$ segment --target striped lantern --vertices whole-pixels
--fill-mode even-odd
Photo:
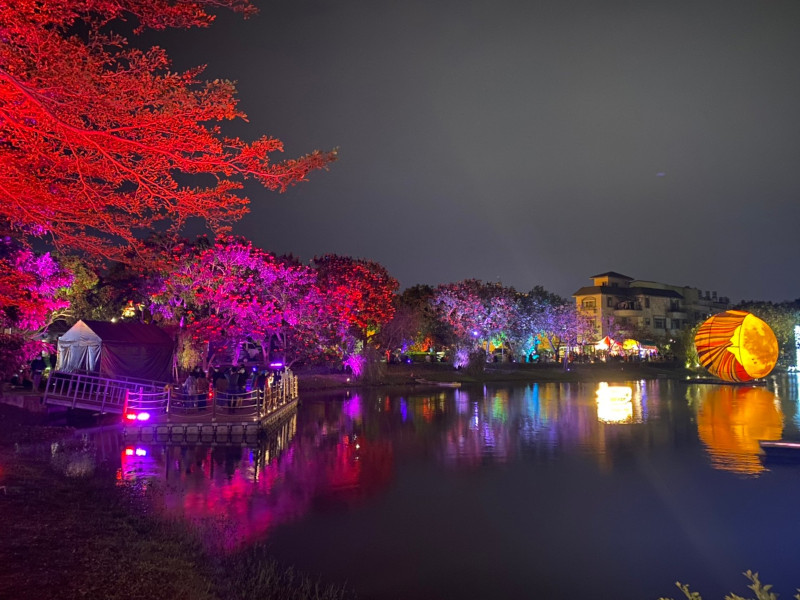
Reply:
[[[723,380],[733,382],[741,382],[764,377],[770,373],[776,364],[778,356],[778,344],[775,335],[766,323],[749,312],[731,310],[711,316],[701,325],[695,337],[695,345],[701,365],[713,375]]]

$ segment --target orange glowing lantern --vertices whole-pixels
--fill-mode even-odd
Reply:
[[[700,362],[710,373],[726,381],[736,382],[765,377],[772,371],[778,359],[778,344],[775,335],[766,323],[752,314],[744,311],[731,310],[711,316],[701,325],[695,337],[695,344]]]

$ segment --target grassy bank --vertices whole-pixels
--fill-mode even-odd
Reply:
[[[342,588],[324,585],[277,564],[257,546],[227,557],[209,552],[201,540],[208,532],[189,529],[184,523],[157,518],[150,512],[150,498],[142,487],[118,486],[109,466],[95,463],[91,449],[76,441],[58,445],[55,453],[51,444],[71,433],[67,428],[48,426],[42,417],[0,403],[0,521],[3,533],[0,548],[0,598],[53,599],[92,599],[149,600],[158,599],[217,600],[240,598],[276,599],[337,599],[351,596]]]

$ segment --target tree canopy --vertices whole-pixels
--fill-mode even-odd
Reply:
[[[246,0],[20,0],[0,4],[0,224],[22,236],[45,236],[61,250],[78,250],[104,259],[123,260],[146,250],[141,237],[154,230],[176,235],[190,217],[202,217],[213,232],[224,232],[247,211],[248,199],[239,194],[245,179],[254,178],[270,190],[282,190],[335,159],[334,153],[313,152],[300,158],[271,162],[270,155],[283,149],[281,141],[265,136],[249,143],[223,134],[220,122],[246,117],[237,107],[234,84],[227,80],[201,81],[202,67],[175,73],[163,48],[138,49],[114,29],[151,29],[205,27],[213,21],[212,8],[225,7],[249,16],[255,8]]]

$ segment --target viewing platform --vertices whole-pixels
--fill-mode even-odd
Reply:
[[[55,373],[47,383],[43,403],[121,415],[124,440],[132,442],[171,444],[233,444],[240,443],[244,445],[254,443],[262,433],[280,423],[296,409],[298,398],[298,379],[288,368],[274,386],[240,392],[216,392],[212,389],[206,394],[187,394],[170,384],[122,379],[118,380],[77,373]]]
[[[126,441],[149,443],[174,444],[187,444],[200,443],[207,444],[232,443],[251,444],[257,441],[260,434],[278,424],[295,410],[297,405],[297,379],[292,376],[282,379],[280,386],[272,389],[256,390],[240,393],[211,393],[207,398],[200,395],[194,397],[170,391],[152,392],[128,392],[123,418],[123,436]]]

